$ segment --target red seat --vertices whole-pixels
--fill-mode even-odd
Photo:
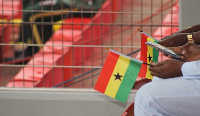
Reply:
[[[65,19],[63,23],[64,23],[62,27],[62,29],[80,29],[81,30],[82,29],[90,23],[91,23],[91,18],[79,18],[75,17],[77,18],[72,18],[74,19],[70,18]]]
[[[82,31],[78,29],[72,29],[74,30],[70,29],[61,29],[57,31],[52,35],[53,36],[49,39],[51,40],[60,41],[65,41],[72,42],[72,39],[74,44],[81,36],[82,34]]]

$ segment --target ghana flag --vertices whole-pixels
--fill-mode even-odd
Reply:
[[[142,31],[141,32],[141,49],[140,56],[140,60],[147,63],[148,64],[150,64],[151,61],[156,62],[158,62],[158,58],[159,52],[155,49],[151,47],[146,45],[145,42],[150,41],[156,42],[156,43],[159,41],[146,33]],[[153,77],[151,74],[151,73],[149,69],[149,65],[142,64],[141,69],[139,73],[139,76],[142,77],[150,79],[154,78]]]
[[[94,89],[102,93],[118,100],[125,103],[135,82],[141,67],[142,61],[135,59],[134,59],[123,54],[117,52],[113,50],[110,50],[106,60],[100,74]]]

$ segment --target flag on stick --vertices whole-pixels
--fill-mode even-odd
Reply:
[[[152,41],[158,43],[158,40],[154,38],[146,33],[142,31],[141,32],[141,49],[140,56],[140,60],[147,63],[148,64],[150,64],[151,61],[156,62],[158,62],[158,58],[159,52],[155,49],[151,47],[146,45],[145,42],[150,41]],[[139,76],[142,77],[150,79],[154,78],[153,77],[150,73],[151,73],[149,69],[149,65],[142,64],[141,69],[139,73]]]
[[[94,89],[102,93],[118,100],[125,103],[135,82],[141,67],[142,61],[135,59],[134,59],[123,54],[117,52],[113,50],[110,50],[101,72]]]

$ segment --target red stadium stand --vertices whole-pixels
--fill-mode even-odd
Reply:
[[[21,18],[22,14],[22,12],[20,11],[22,8],[22,2],[19,0],[13,1],[15,0],[11,1],[13,0],[1,0],[0,3],[0,18],[3,19],[8,19]]]
[[[7,87],[51,87],[61,83],[72,78],[72,67],[63,67],[68,66],[77,65],[85,59],[91,57],[92,48],[86,47],[87,48],[77,47],[71,47],[71,45],[96,45],[101,43],[101,41],[95,39],[100,37],[108,32],[112,27],[101,25],[102,24],[110,24],[114,20],[116,16],[109,13],[103,13],[100,11],[112,11],[117,10],[118,0],[114,1],[107,0],[103,5],[101,10],[92,18],[80,18],[66,19],[63,24],[64,26],[57,30],[49,40],[45,43],[45,47],[35,54],[33,58],[27,63],[27,67],[26,66],[22,69],[19,72],[7,85]],[[28,67],[30,65],[35,67]],[[89,25],[92,23],[94,25]],[[73,26],[70,25],[73,24]]]
[[[0,38],[0,43],[8,43],[8,41],[7,40],[9,39],[5,39],[5,40],[2,38],[7,37],[8,37],[8,33],[3,33],[5,32],[9,32],[5,30],[9,29],[7,28],[7,24],[1,24],[0,27],[0,36],[1,40]],[[3,53],[7,51],[6,50],[7,48],[3,46],[0,46],[0,51],[1,51],[0,55],[0,59],[1,61],[3,57]]]

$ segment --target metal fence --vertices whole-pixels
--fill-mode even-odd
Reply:
[[[37,87],[80,88],[93,88],[103,65],[108,52],[105,48],[108,47],[135,58],[139,58],[140,46],[140,42],[141,38],[138,29],[141,29],[158,39],[164,38],[166,36],[178,31],[179,19],[179,7],[178,0],[150,0],[146,1],[142,0],[1,0],[0,5],[0,13],[1,23],[0,27],[1,31],[0,35],[1,39],[0,44],[0,57],[1,61],[0,66],[0,87]],[[137,82],[141,80],[138,76]]]

